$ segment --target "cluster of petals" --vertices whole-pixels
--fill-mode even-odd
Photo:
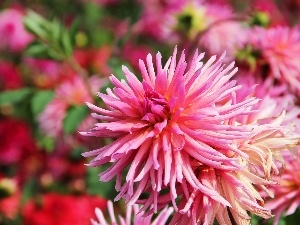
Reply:
[[[13,9],[6,9],[0,12],[0,48],[7,48],[10,50],[15,51],[19,51],[21,50],[32,41],[33,37],[26,31],[23,25],[23,15],[19,10]]]
[[[164,26],[162,26],[162,21],[164,21],[168,18],[168,14],[169,14],[180,9],[183,4],[185,4],[186,0],[170,0],[166,1],[156,0],[138,0],[141,5],[142,10],[141,11],[140,20],[135,24],[133,28],[134,32],[141,33],[144,35],[148,36],[153,37],[159,40],[164,39],[164,35],[162,35],[164,32]]]
[[[63,121],[66,115],[68,108],[73,105],[83,105],[87,101],[93,101],[93,99],[86,87],[86,85],[82,79],[76,76],[69,79],[65,81],[57,87],[55,91],[55,95],[53,99],[45,108],[38,118],[41,130],[46,134],[51,137],[58,137],[62,132],[62,127]],[[91,87],[91,90],[94,92],[98,91],[100,87],[104,85],[104,81],[95,76],[89,78],[88,83]],[[92,119],[88,119],[89,121]]]
[[[273,224],[276,225],[278,224],[280,217],[283,213],[286,216],[293,214],[300,205],[300,178],[299,149],[298,152],[298,157],[294,157],[292,154],[286,153],[284,158],[286,163],[286,167],[283,174],[274,177],[274,179],[277,183],[276,185],[272,185],[267,188],[274,193],[275,198],[271,199],[270,197],[266,202],[266,208],[271,209],[273,214],[275,214],[275,218]]]
[[[97,208],[96,207],[95,212],[97,219],[97,221],[93,219],[91,219],[91,224],[94,225],[127,225],[163,225],[167,224],[167,221],[174,210],[170,207],[167,207],[163,209],[157,217],[152,221],[152,217],[153,215],[144,216],[144,212],[139,212],[140,206],[136,204],[132,206],[127,206],[126,209],[126,214],[125,218],[120,215],[118,215],[118,219],[116,219],[115,212],[114,213],[113,203],[110,201],[108,201],[107,206],[109,214],[110,222],[110,223],[106,220],[104,215],[101,209]]]
[[[233,20],[226,20],[215,24],[208,28],[201,36],[199,44],[204,47],[206,51],[213,55],[218,54],[216,55],[221,55],[225,48],[226,50],[226,58],[228,61],[233,59],[239,47],[245,43],[247,39],[247,27],[237,21]]]
[[[266,29],[258,27],[254,28],[249,34],[249,43],[252,45],[254,49],[260,51],[263,59],[270,68],[270,72],[268,75],[274,78],[279,82],[288,84],[290,88],[296,95],[300,95],[300,67],[298,61],[300,54],[300,34],[299,29],[280,26],[275,27]]]
[[[201,33],[207,30],[213,28],[217,24],[231,19],[235,16],[230,6],[221,4],[212,4],[207,1],[207,3],[203,1],[184,1],[182,5],[168,14],[170,15],[165,18],[165,22],[161,23],[162,29],[162,35],[165,39],[174,41],[175,43],[179,41],[183,38],[193,40]],[[240,26],[236,26],[232,29],[228,30],[227,36],[234,33],[237,29],[241,30]],[[217,31],[221,32],[224,27],[223,25],[217,29],[211,35],[216,37]],[[236,37],[232,36],[233,40]],[[229,40],[225,41],[228,42]]]
[[[100,174],[100,180],[105,182],[117,177],[116,189],[119,193],[115,200],[124,198],[130,206],[138,202],[144,206],[140,209],[150,214],[163,208],[171,202],[176,212],[171,224],[190,222],[195,225],[201,221],[205,224],[212,224],[216,218],[222,224],[231,224],[227,211],[228,207],[237,224],[250,224],[249,211],[265,218],[272,217],[270,210],[263,207],[263,200],[256,188],[271,184],[270,174],[279,173],[278,165],[273,161],[280,158],[280,151],[296,145],[299,139],[287,136],[287,131],[279,125],[281,117],[269,123],[261,124],[254,122],[248,123],[250,115],[257,112],[255,106],[260,100],[249,96],[255,87],[245,88],[230,79],[237,71],[233,62],[226,67],[222,62],[224,54],[217,60],[215,56],[210,58],[204,65],[202,61],[204,54],[196,52],[191,62],[187,63],[183,51],[177,63],[176,57],[177,53],[177,48],[163,67],[161,61],[161,54],[157,53],[154,66],[152,56],[148,54],[146,62],[139,60],[142,82],[124,66],[123,71],[127,80],[119,80],[113,75],[109,78],[115,87],[107,90],[107,94],[98,93],[107,107],[101,108],[88,103],[94,118],[101,120],[89,132],[82,132],[82,135],[115,138],[113,142],[103,147],[83,154],[87,157],[95,157],[88,166],[97,166],[113,162],[107,170]],[[140,197],[144,193],[148,194],[147,200]],[[127,178],[122,181],[122,174]],[[258,169],[263,172],[257,174]]]

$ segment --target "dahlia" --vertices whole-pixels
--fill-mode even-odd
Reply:
[[[57,137],[62,134],[63,118],[64,120],[67,110],[68,106],[69,105],[60,99],[56,98],[55,98],[47,105],[43,111],[39,116],[38,119],[40,127],[43,133],[50,137]]]
[[[0,63],[0,87],[1,91],[3,88],[4,90],[9,89],[16,89],[21,87],[22,85],[22,81],[20,73],[17,68],[17,66],[7,61],[1,60]]]
[[[55,91],[55,95],[53,100],[47,105],[43,111],[39,116],[38,120],[40,124],[41,130],[46,134],[51,137],[58,137],[62,132],[62,125],[68,109],[71,105],[83,105],[87,101],[92,101],[93,99],[86,87],[82,79],[78,77],[73,77],[59,85]],[[99,88],[105,84],[105,79],[100,79],[95,76],[90,77],[88,81],[90,85],[93,92],[96,92]]]
[[[158,0],[138,0],[142,7],[141,14],[140,18],[134,26],[133,28],[134,32],[141,33],[146,36],[151,37],[153,37],[157,39],[161,39],[162,37],[163,30],[162,21],[165,21],[170,13],[174,12],[180,9],[183,4],[185,4],[186,0],[168,0],[164,1]]]
[[[1,144],[0,155],[1,153],[0,162],[0,166],[4,166],[19,165],[24,161],[24,158],[37,150],[37,146],[36,145],[33,137],[32,137],[30,128],[26,122],[19,120],[6,118],[6,119],[1,118],[0,121],[0,136]]]
[[[105,218],[101,209],[97,208],[95,209],[95,213],[97,217],[97,221],[96,221],[92,219],[91,220],[92,225],[109,225],[107,224],[115,225],[119,224],[122,225],[142,225],[140,224],[147,225],[165,225],[170,215],[171,215],[173,211],[172,207],[163,209],[157,217],[151,223],[152,215],[149,215],[144,217],[144,213],[138,211],[141,207],[137,205],[129,206],[126,207],[126,216],[125,218],[119,215],[118,214],[119,223],[118,223],[116,217],[115,219],[115,215],[112,202],[110,201],[109,200],[107,205],[111,223],[108,223]]]
[[[0,48],[8,48],[9,50],[16,51],[20,51],[26,47],[26,45],[30,43],[33,39],[32,35],[29,34],[25,29],[23,25],[23,14],[19,11],[15,9],[6,9],[0,12]]]
[[[223,5],[215,4],[203,3],[203,1],[185,1],[175,10],[170,12],[168,16],[160,23],[163,32],[162,35],[165,40],[171,40],[175,42],[182,41],[186,42],[188,40],[192,41],[196,38],[198,34],[207,30],[211,28],[218,22],[227,20],[232,19],[235,15],[229,5]],[[233,37],[234,39],[237,37]]]
[[[125,198],[128,204],[143,203],[141,211],[156,212],[172,202],[175,211],[186,214],[194,224],[204,220],[208,224],[216,218],[221,222],[224,214],[229,206],[238,224],[245,224],[249,219],[247,210],[268,219],[271,215],[270,211],[261,206],[263,202],[254,185],[264,186],[270,184],[269,175],[273,171],[277,172],[278,168],[273,163],[275,159],[280,158],[279,150],[296,145],[298,138],[286,137],[284,128],[277,124],[242,123],[242,117],[247,117],[257,111],[252,109],[259,100],[248,96],[254,88],[243,88],[230,80],[237,70],[232,62],[227,68],[222,63],[224,55],[216,62],[216,57],[211,57],[205,65],[200,60],[205,56],[196,52],[188,68],[183,51],[176,66],[177,49],[175,49],[172,57],[162,66],[160,52],[156,56],[156,72],[153,64],[151,55],[147,55],[146,64],[142,61],[139,62],[142,78],[142,83],[126,67],[122,68],[128,82],[123,80],[119,81],[114,75],[110,77],[111,81],[115,88],[107,90],[107,94],[97,93],[108,107],[104,109],[88,103],[89,108],[96,112],[91,115],[103,122],[95,124],[94,128],[87,132],[81,132],[84,136],[107,137],[116,139],[111,144],[83,154],[85,157],[95,156],[88,166],[97,166],[113,162],[109,169],[100,174],[100,180],[105,182],[117,176],[116,190],[120,192],[116,199]],[[255,167],[264,169],[262,174],[255,175]],[[141,199],[142,192],[148,194],[146,199]],[[126,179],[122,182],[122,174],[126,174]],[[200,201],[204,201],[203,206],[197,206]],[[211,171],[207,176],[206,171]],[[268,165],[264,166],[267,161]]]
[[[289,154],[285,155],[286,168],[283,174],[276,176],[272,179],[278,183],[276,185],[272,185],[267,188],[275,194],[275,198],[271,199],[271,198],[267,199],[266,204],[266,208],[270,209],[275,214],[275,218],[273,224],[276,225],[278,224],[280,217],[283,213],[286,216],[293,214],[300,205],[300,180],[299,149],[298,152],[298,159]]]
[[[246,30],[247,28],[238,21],[223,21],[220,23],[213,25],[206,30],[200,39],[200,45],[204,47],[210,54],[214,54],[221,55],[225,48],[227,55],[227,60],[233,59],[239,47],[245,43],[247,39],[247,34]]]
[[[249,42],[253,47],[256,50],[260,51],[262,55],[263,60],[270,68],[270,73],[266,74],[276,79],[279,83],[287,83],[292,91],[296,94],[300,96],[300,69],[298,59],[300,56],[300,33],[297,28],[281,27],[277,27],[266,29],[257,27],[250,31],[249,36]]]

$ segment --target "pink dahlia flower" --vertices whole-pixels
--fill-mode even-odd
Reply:
[[[204,55],[196,53],[187,68],[184,51],[176,64],[177,49],[163,67],[160,52],[156,56],[156,70],[153,64],[151,55],[147,55],[146,64],[140,60],[139,64],[142,77],[142,82],[125,67],[122,68],[128,82],[123,80],[119,81],[113,74],[110,79],[115,88],[107,90],[107,94],[98,93],[108,108],[101,108],[88,103],[89,107],[94,111],[93,117],[102,121],[89,131],[81,133],[90,136],[115,138],[115,141],[108,145],[82,155],[95,157],[88,165],[97,166],[112,162],[112,167],[100,174],[100,180],[105,182],[117,176],[116,190],[120,192],[116,199],[125,198],[128,204],[143,203],[142,211],[156,212],[172,202],[175,211],[185,215],[195,224],[202,221],[208,224],[216,218],[222,225],[224,215],[228,206],[238,224],[246,224],[250,220],[247,210],[268,219],[271,215],[270,211],[263,207],[263,201],[254,185],[264,186],[272,183],[269,179],[269,173],[278,171],[274,161],[280,150],[297,143],[297,138],[285,138],[285,130],[276,124],[241,123],[240,117],[246,117],[256,111],[252,109],[259,100],[254,97],[248,97],[254,88],[243,88],[234,81],[230,80],[237,70],[232,62],[227,68],[222,63],[224,55],[216,62],[216,57],[211,57],[205,65],[201,61]],[[255,167],[264,168],[264,173],[256,175]],[[141,199],[141,193],[148,193],[148,199]],[[122,176],[125,172],[126,178],[122,183]]]
[[[153,37],[157,39],[161,40],[163,31],[162,21],[165,21],[169,14],[180,9],[183,4],[185,4],[186,0],[167,0],[163,1],[159,0],[138,0],[141,5],[142,9],[141,16],[139,20],[134,26],[133,28],[134,32],[140,33],[144,35]]]
[[[31,42],[33,38],[25,29],[23,25],[23,16],[21,12],[17,10],[13,9],[7,9],[1,12],[0,13],[0,47],[3,48],[9,47],[8,48],[13,51],[18,51],[22,50],[25,46]]]
[[[57,137],[62,134],[62,130],[63,120],[65,117],[68,108],[68,104],[65,102],[57,98],[55,98],[47,105],[43,111],[39,116],[38,120],[40,125],[40,129],[41,129],[43,133],[47,134],[50,137]]]
[[[279,176],[275,176],[274,179],[277,183],[276,185],[272,185],[267,188],[274,193],[275,198],[267,200],[266,204],[266,208],[271,209],[274,214],[275,214],[274,225],[277,225],[282,214],[286,216],[293,214],[300,205],[300,166],[299,162],[300,158],[299,156],[300,150],[298,153],[298,159],[292,156],[287,154],[285,157],[286,164],[286,168],[283,174]]]
[[[97,218],[97,221],[96,221],[92,219],[91,221],[92,225],[109,225],[107,224],[115,225],[119,225],[117,224],[124,225],[163,225],[167,224],[167,221],[170,215],[172,214],[173,210],[170,206],[170,208],[164,208],[156,218],[151,223],[152,217],[152,215],[144,216],[144,213],[139,211],[141,207],[137,205],[129,206],[126,207],[126,216],[125,218],[119,215],[118,214],[118,218],[119,222],[117,222],[114,211],[112,202],[110,201],[109,200],[107,205],[111,223],[108,223],[105,218],[102,211],[98,208],[95,209],[95,213]]]
[[[193,41],[198,35],[206,30],[211,28],[217,23],[223,22],[226,20],[232,19],[235,15],[229,5],[210,4],[204,3],[201,1],[185,1],[176,11],[172,11],[165,19],[160,22],[160,26],[163,32],[162,33],[163,39],[166,40],[176,42],[182,41],[184,43],[188,40]],[[236,27],[233,28],[236,29]]]
[[[269,24],[266,24],[269,26],[286,25],[288,24],[287,18],[285,18],[279,6],[275,1],[271,0],[263,0],[265,1],[258,0],[254,0],[252,1],[251,2],[252,12],[264,13]]]
[[[62,134],[62,127],[63,121],[66,115],[68,108],[73,105],[83,105],[87,101],[94,101],[88,90],[85,84],[81,78],[77,77],[74,77],[64,82],[56,88],[54,99],[45,107],[44,111],[40,114],[38,119],[40,124],[41,130],[46,134],[51,137],[57,137]],[[100,79],[95,76],[89,78],[88,82],[90,86],[92,92],[98,91],[100,87],[106,83],[106,79]]]
[[[209,53],[214,54],[221,55],[225,49],[228,57],[225,57],[229,60],[233,59],[237,50],[241,46],[246,42],[247,38],[247,34],[246,30],[247,28],[237,21],[223,21],[208,28],[206,32],[201,36],[200,41],[200,45],[204,47]]]
[[[300,95],[300,68],[298,60],[300,56],[300,33],[298,29],[294,28],[282,27],[278,27],[266,29],[257,27],[250,31],[249,36],[250,34],[249,40],[251,45],[253,45],[254,49],[261,51],[263,58],[267,64],[270,68],[270,72],[268,75],[274,78],[278,81],[282,83],[287,83],[292,91],[298,95]]]

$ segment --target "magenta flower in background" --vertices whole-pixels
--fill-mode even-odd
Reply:
[[[9,50],[16,51],[20,51],[25,48],[24,47],[31,42],[33,38],[25,29],[23,25],[23,14],[19,11],[15,9],[6,9],[1,12],[0,13],[0,48],[8,48]]]
[[[273,183],[269,180],[271,171],[277,173],[278,169],[274,164],[273,154],[280,156],[279,151],[289,146],[296,146],[297,138],[286,138],[284,129],[278,124],[240,123],[248,119],[240,119],[256,112],[252,109],[259,100],[254,97],[248,97],[254,88],[243,88],[234,81],[230,80],[237,70],[232,62],[227,68],[222,63],[224,55],[218,60],[213,56],[205,65],[201,61],[204,55],[196,53],[187,68],[184,51],[176,64],[177,49],[175,49],[172,57],[162,66],[160,52],[156,56],[156,71],[154,67],[151,54],[147,56],[146,65],[141,59],[139,63],[142,77],[142,82],[124,66],[123,71],[128,81],[119,80],[114,76],[109,77],[115,88],[107,90],[107,94],[98,93],[106,105],[106,109],[87,103],[94,112],[93,117],[103,121],[89,131],[81,134],[89,136],[116,138],[111,144],[83,154],[85,157],[95,156],[88,166],[98,166],[110,162],[114,162],[109,169],[100,174],[100,180],[105,182],[117,176],[116,190],[120,192],[116,199],[125,198],[128,204],[132,205],[137,202],[143,204],[142,211],[156,212],[172,201],[175,211],[185,214],[195,224],[201,221],[208,223],[212,222],[216,217],[219,222],[230,221],[225,215],[229,206],[237,224],[247,224],[250,220],[247,210],[265,218],[271,217],[270,211],[261,206],[263,201],[254,185],[264,186]],[[262,174],[257,176],[255,167],[263,168]],[[126,180],[122,182],[122,175],[127,166]],[[141,193],[149,193],[149,198],[141,199]],[[264,166],[268,159],[272,165]],[[163,191],[167,190],[168,194],[162,195]],[[177,204],[179,196],[183,199]],[[277,138],[280,143],[273,141]],[[177,222],[174,216],[173,223]]]
[[[0,90],[5,89],[3,90],[10,89],[16,89],[21,87],[22,85],[22,81],[20,73],[17,67],[10,62],[2,60],[0,60]]]
[[[21,163],[26,157],[26,156],[31,154],[37,150],[37,147],[31,134],[30,126],[25,122],[20,120],[14,119],[8,119],[0,118],[0,136],[1,144],[0,155],[1,153],[0,162],[0,166],[16,165]],[[15,141],[17,140],[23,140],[21,141]]]
[[[40,125],[41,130],[46,134],[51,137],[59,137],[62,133],[62,129],[63,119],[65,118],[68,108],[73,105],[83,105],[87,101],[93,101],[93,99],[84,83],[82,79],[77,76],[65,81],[58,86],[55,91],[55,95],[52,101],[48,104],[40,115],[38,120]],[[89,78],[88,82],[93,92],[97,92],[100,88],[102,86],[107,82],[106,78],[101,79],[96,76],[93,76]],[[89,118],[88,121],[94,120],[95,119]]]
[[[142,207],[138,205],[128,206],[126,208],[126,216],[125,218],[120,215],[118,215],[118,219],[116,219],[115,214],[113,207],[113,203],[110,201],[108,201],[107,208],[108,208],[109,216],[111,223],[108,223],[104,216],[102,211],[98,208],[95,209],[95,213],[97,218],[97,221],[96,221],[92,219],[91,220],[92,225],[109,225],[107,224],[115,225],[119,225],[117,224],[124,225],[166,225],[167,221],[171,214],[172,214],[173,210],[171,207],[167,207],[163,209],[157,217],[151,222],[152,216],[154,215],[150,215],[144,216],[144,212],[139,212],[139,209]]]
[[[237,21],[231,20],[226,20],[228,21],[223,21],[214,25],[213,25],[204,32],[200,39],[200,45],[207,50],[210,54],[215,55],[221,55],[225,49],[226,51],[226,60],[233,60],[238,49],[246,42],[247,38],[247,30],[248,28],[244,25]]]
[[[233,11],[229,5],[219,4],[210,4],[209,0],[208,2],[200,1],[183,1],[177,9],[172,11],[161,21],[159,25],[162,31],[161,34],[163,40],[173,43],[184,43],[188,41],[194,41],[197,37],[197,35],[201,34],[207,30],[212,28],[218,23],[222,23],[231,19],[235,17]],[[235,31],[236,27],[233,27],[233,29],[229,30],[229,35]],[[233,36],[231,42],[238,38]],[[222,28],[220,26],[219,33]],[[227,43],[230,40],[226,40]]]
[[[181,6],[185,4],[186,0],[169,0],[165,1],[157,0],[138,0],[138,1],[141,5],[142,9],[141,16],[140,20],[134,25],[133,29],[135,33],[139,33],[143,35],[152,37],[161,41],[163,37],[162,33],[164,33],[163,30],[162,22],[164,22],[167,18],[170,13],[180,10]]]
[[[292,91],[294,93],[299,96],[300,94],[300,68],[298,60],[300,56],[300,34],[299,29],[295,28],[283,27],[278,26],[273,28],[266,29],[257,27],[250,31],[249,43],[257,50],[261,52],[262,56],[266,63],[270,68],[270,72],[268,75],[274,78],[281,83],[287,83]]]
[[[39,115],[38,119],[41,131],[45,134],[50,137],[57,137],[61,135],[62,133],[63,120],[65,117],[68,108],[68,104],[65,102],[59,99],[53,99],[45,108],[41,114]]]

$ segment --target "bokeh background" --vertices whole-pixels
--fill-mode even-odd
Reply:
[[[272,43],[273,51],[296,60],[297,65],[300,61],[300,47],[299,22],[300,1],[294,0],[273,1],[269,0],[260,1],[218,0],[197,1],[171,0],[8,0],[0,0],[0,225],[90,225],[90,218],[95,218],[94,211],[96,206],[105,211],[107,200],[112,200],[116,195],[113,181],[105,183],[99,182],[98,174],[107,167],[90,168],[85,165],[89,160],[80,155],[84,152],[98,148],[111,142],[113,140],[82,136],[79,132],[91,129],[97,120],[91,116],[85,102],[102,105],[101,99],[96,96],[97,92],[103,92],[110,86],[109,75],[113,74],[123,79],[122,65],[126,65],[131,71],[140,76],[138,63],[140,59],[145,59],[148,53],[161,52],[165,61],[176,44],[180,50],[185,49],[187,56],[192,56],[196,48],[207,53],[207,58],[212,55],[220,55],[226,50],[226,62],[236,61],[244,76],[266,79],[275,67],[264,52],[263,40]],[[294,97],[293,107],[298,107],[300,87],[294,87],[291,81],[283,74],[283,79],[276,77],[272,85],[284,84]],[[300,222],[300,212],[298,208],[292,215],[282,216],[279,225],[292,225]],[[253,216],[252,224],[272,224],[272,220],[268,222]],[[115,203],[117,213],[124,213],[124,202]],[[271,29],[280,30],[268,40],[266,32]],[[295,189],[300,189],[300,175],[293,185]],[[300,66],[291,65],[300,74]],[[273,41],[292,39],[287,43]],[[281,38],[282,33],[292,34]],[[255,41],[255,36],[264,39]],[[299,81],[300,75],[294,78]]]

